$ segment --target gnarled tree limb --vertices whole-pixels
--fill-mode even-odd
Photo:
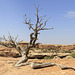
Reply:
[[[51,63],[44,63],[38,64],[32,63],[30,64],[31,68],[35,69],[47,67],[59,65],[62,70],[67,69],[71,69],[75,70],[75,67],[67,66],[66,66],[59,64],[53,63],[49,62]]]

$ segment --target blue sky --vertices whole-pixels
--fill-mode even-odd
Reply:
[[[27,16],[32,18],[32,22],[35,23],[36,16],[34,15],[35,11],[35,9],[34,2],[37,7],[39,3],[39,7],[42,8],[44,8],[39,12],[41,16],[42,15],[46,15],[46,19],[50,17],[49,21],[47,23],[47,27],[54,27],[54,29],[52,30],[45,31],[41,31],[41,33],[38,38],[38,42],[40,42],[44,44],[70,44],[75,43],[75,0],[0,0],[0,36],[4,35],[7,36],[8,36],[8,32],[10,32],[12,36],[16,37],[14,36],[19,35],[19,39],[27,41],[29,41],[29,35],[31,32],[30,30],[29,32],[27,25],[26,25],[22,22],[24,22],[24,16],[26,12]]]

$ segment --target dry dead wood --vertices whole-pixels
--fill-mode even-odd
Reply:
[[[29,62],[25,62],[27,63],[22,63],[14,66],[18,67],[22,66],[31,65],[29,66],[33,69],[38,69],[47,67],[58,66],[56,65],[60,66],[60,67],[62,70],[69,69],[75,70],[75,67],[62,65],[63,64],[58,64],[50,62],[51,63],[39,63]]]
[[[26,63],[17,64],[14,66],[18,67],[25,66],[31,64],[30,62],[24,62]]]
[[[47,67],[59,65],[62,70],[67,69],[71,69],[75,70],[75,67],[67,66],[65,66],[63,65],[50,62],[51,63],[42,63],[38,64],[32,63],[30,65],[32,69],[35,69]]]

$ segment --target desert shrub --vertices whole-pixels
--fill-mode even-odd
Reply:
[[[50,50],[55,50],[51,48],[49,49],[48,50],[52,51]]]
[[[48,51],[45,49],[41,49],[42,52],[46,53]]]
[[[48,52],[52,52],[53,54],[53,49],[49,48],[51,49],[48,49]]]
[[[40,47],[36,48],[38,50],[41,48],[38,48]]]
[[[72,52],[71,55],[74,59],[75,57],[75,52]]]
[[[47,50],[53,50],[51,48]]]
[[[46,51],[49,53],[54,53],[53,48],[52,50],[51,48]]]
[[[34,49],[33,48],[29,49],[33,51]]]
[[[74,51],[70,50],[63,50],[63,53],[72,53]]]
[[[53,49],[48,49],[48,51],[52,53],[57,53],[55,54],[59,53],[59,50]]]
[[[54,55],[50,56],[45,56],[44,59],[53,59],[54,57]]]
[[[55,49],[54,51],[56,54],[59,53],[59,52],[60,51]]]
[[[30,51],[36,52],[35,51],[32,47],[29,52],[32,53]]]

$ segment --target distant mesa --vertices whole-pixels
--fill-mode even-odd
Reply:
[[[38,48],[45,49],[49,49],[62,50],[75,50],[75,43],[71,44],[73,45],[68,45],[56,44],[43,44],[41,43],[36,46]],[[18,43],[18,45],[22,46],[26,46],[30,43],[26,41],[22,41]],[[1,41],[4,43],[12,43],[9,41]]]
[[[0,41],[3,43],[12,43],[9,41]]]
[[[18,43],[18,45],[25,46],[27,46],[29,43],[26,41],[22,41]]]
[[[71,44],[75,46],[75,43]]]
[[[18,43],[21,44],[26,44],[27,43],[28,45],[28,42],[26,41],[22,41]]]

